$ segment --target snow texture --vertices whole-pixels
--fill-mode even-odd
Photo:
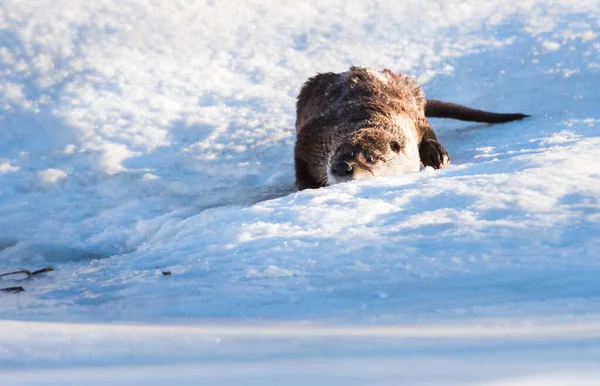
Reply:
[[[129,376],[143,384],[162,384],[160,378],[194,384],[198,378],[217,383],[294,384],[395,384],[399,377],[415,384],[434,384],[441,379],[458,384],[551,384],[549,376],[579,384],[598,378],[597,369],[584,367],[600,357],[600,285],[600,169],[595,159],[600,149],[600,2],[595,0],[451,1],[392,0],[220,1],[3,0],[0,5],[0,272],[55,266],[56,271],[29,278],[0,277],[0,287],[23,286],[26,292],[0,295],[0,370],[3,383],[112,384]],[[356,181],[316,190],[294,192],[293,159],[295,98],[302,83],[317,72],[344,72],[351,64],[406,73],[422,82],[427,96],[494,111],[530,113],[530,119],[501,125],[478,125],[446,120],[431,121],[453,164],[443,172],[429,169],[392,178]],[[450,332],[453,325],[487,329],[505,326],[503,343],[486,338],[476,345],[466,336],[441,339],[319,335],[318,327],[428,326]],[[254,330],[222,340],[223,329],[195,336],[184,327],[223,324],[238,326],[303,324],[307,336],[259,337]],[[538,328],[564,325],[579,332],[570,337],[509,338],[511,328]],[[155,341],[148,326],[166,328]],[[243,371],[238,379],[230,371],[239,365]],[[121,328],[138,325],[140,335]],[[352,378],[346,367],[367,377]]]

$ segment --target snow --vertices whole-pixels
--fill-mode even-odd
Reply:
[[[0,272],[55,266],[56,271],[28,278],[0,277],[0,288],[23,285],[25,293],[0,293],[0,370],[4,384],[128,384],[198,383],[243,384],[391,384],[402,378],[411,384],[565,384],[593,384],[599,352],[600,174],[595,158],[599,150],[600,4],[596,1],[501,1],[285,1],[136,1],[8,0],[0,8]],[[293,192],[294,101],[301,83],[317,72],[347,70],[350,65],[386,68],[417,77],[429,97],[496,111],[528,113],[531,119],[500,125],[477,125],[445,120],[431,121],[453,161],[449,168],[341,184],[323,189]],[[367,331],[361,335],[334,336],[345,328]],[[286,333],[275,337],[261,335],[262,327]],[[380,336],[386,327],[409,334]],[[515,328],[548,333],[514,335]],[[230,328],[243,329],[243,334],[229,335]],[[500,331],[494,338],[478,331]],[[428,331],[443,331],[432,339]]]
[[[559,50],[561,46],[561,44],[557,42],[551,41],[544,41],[542,44],[543,49],[546,51],[550,52]]]
[[[596,384],[598,374],[590,364],[567,367],[563,362],[556,361],[548,374],[540,373],[549,369],[542,364],[528,362],[528,366],[518,366],[518,369],[511,368],[513,376],[502,374],[508,367],[503,358],[494,358],[497,362],[478,363],[478,367],[469,369],[468,381],[464,379],[466,370],[477,358],[469,357],[449,361],[430,357],[425,360],[421,358],[406,358],[401,361],[391,358],[365,359],[358,368],[355,361],[346,359],[330,360],[315,360],[277,361],[274,368],[262,362],[192,366],[187,365],[121,368],[123,367],[95,368],[84,368],[70,371],[58,370],[38,370],[33,373],[18,374],[13,372],[3,374],[9,385],[28,385],[32,380],[42,378],[49,385],[76,385],[84,383],[89,385],[124,384],[162,385],[173,381],[175,372],[177,384],[190,385],[205,383],[224,385],[257,385],[272,384],[303,385],[319,383],[325,380],[332,385],[396,385],[400,382],[407,382],[412,385],[423,385],[442,384],[446,385],[525,386],[563,385],[575,383],[584,386]],[[485,381],[488,373],[495,373],[499,376],[493,381]]]

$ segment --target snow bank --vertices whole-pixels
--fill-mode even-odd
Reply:
[[[373,324],[443,322],[488,319],[551,324],[566,320],[598,321],[600,259],[600,174],[595,160],[600,147],[599,81],[600,53],[598,1],[522,1],[517,4],[506,1],[322,1],[265,3],[258,1],[83,2],[85,1],[3,1],[0,11],[0,272],[53,265],[57,271],[27,280],[0,278],[0,287],[24,285],[25,293],[0,295],[1,319],[50,321],[179,323],[210,319],[242,322],[252,320]],[[451,121],[433,121],[454,162],[449,169],[346,184],[296,194],[293,188],[294,99],[303,80],[319,71],[343,71],[353,64],[405,72],[422,81],[428,96],[491,110],[532,114],[531,119],[503,125],[472,125]],[[24,339],[4,350],[2,368],[29,343]]]

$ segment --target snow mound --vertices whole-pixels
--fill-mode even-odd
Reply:
[[[600,70],[599,5],[598,1],[535,0],[516,3],[505,1],[340,1],[190,1],[146,2],[40,0],[3,2],[0,6],[0,234],[0,272],[53,265],[56,271],[26,279],[9,276],[0,278],[0,287],[23,286],[26,292],[0,295],[0,319],[68,322],[189,323],[213,320],[244,323],[250,320],[350,324],[465,323],[476,319],[548,324],[599,320],[600,174],[596,161],[600,146]],[[449,169],[342,184],[318,190],[293,191],[294,99],[304,80],[318,72],[346,70],[351,64],[412,74],[424,85],[426,95],[483,109],[531,114],[527,120],[499,125],[476,125],[446,120],[431,121],[454,162]],[[11,326],[18,339],[0,353],[0,367],[25,366],[18,353],[38,347],[26,338],[27,324]],[[313,350],[325,352],[328,342],[313,342],[285,354],[295,358]],[[248,358],[244,346],[232,358]],[[51,366],[47,358],[31,365]]]

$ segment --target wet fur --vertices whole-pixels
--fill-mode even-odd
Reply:
[[[295,149],[296,185],[299,190],[321,187],[336,182],[330,172],[332,159],[341,145],[351,147],[355,145],[364,150],[366,154],[358,154],[353,162],[356,167],[356,174],[352,179],[377,175],[389,175],[419,169],[419,156],[425,166],[444,167],[449,160],[446,150],[439,143],[432,128],[425,116],[426,101],[422,89],[412,78],[386,70],[379,72],[353,66],[349,71],[341,74],[329,73],[319,74],[307,81],[302,88],[297,101],[297,117],[296,124],[297,140]],[[391,141],[397,141],[401,150],[395,154],[389,148]],[[366,156],[379,157],[376,165],[369,165]]]

